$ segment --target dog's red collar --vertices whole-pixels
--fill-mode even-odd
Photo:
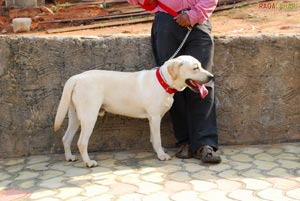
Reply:
[[[172,94],[177,92],[177,90],[170,87],[165,81],[162,76],[160,72],[160,68],[157,68],[156,72],[156,76],[158,81],[165,90],[167,93]]]

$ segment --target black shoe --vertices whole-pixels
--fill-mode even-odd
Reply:
[[[180,146],[176,154],[174,155],[178,158],[185,159],[192,158],[192,152],[189,144],[184,144],[180,145]]]
[[[198,149],[195,153],[193,157],[201,160],[202,162],[207,163],[217,164],[221,162],[222,160],[220,156],[214,150],[211,146],[206,145]]]

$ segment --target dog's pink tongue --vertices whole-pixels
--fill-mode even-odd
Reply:
[[[206,85],[202,85],[197,83],[198,88],[200,93],[201,98],[203,99],[208,95],[208,91],[206,87],[204,86]]]

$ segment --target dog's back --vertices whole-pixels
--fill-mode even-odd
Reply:
[[[63,120],[66,115],[69,106],[71,102],[74,103],[73,99],[77,99],[74,105],[76,109],[76,103],[88,96],[97,99],[102,99],[101,110],[103,110],[115,114],[138,118],[148,118],[147,111],[153,104],[155,108],[161,110],[161,102],[164,101],[166,94],[162,91],[160,86],[157,83],[154,70],[146,70],[135,72],[123,72],[99,70],[91,70],[80,74],[73,76],[66,82],[55,119],[54,130],[57,131],[60,127]]]

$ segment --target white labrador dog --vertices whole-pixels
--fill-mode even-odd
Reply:
[[[137,72],[120,72],[97,70],[90,70],[73,76],[66,82],[58,108],[55,120],[54,130],[57,131],[60,127],[68,110],[69,121],[67,130],[63,138],[63,142],[66,160],[71,161],[77,160],[75,155],[71,154],[71,142],[80,125],[81,127],[80,136],[78,142],[78,147],[83,160],[89,168],[97,165],[97,162],[89,158],[87,149],[89,140],[96,122],[98,114],[103,115],[105,111],[115,114],[123,115],[136,118],[148,118],[151,132],[150,140],[157,155],[160,160],[171,160],[170,156],[164,152],[161,143],[160,125],[162,117],[170,108],[173,102],[173,91],[169,92],[170,88],[181,91],[188,87],[195,91],[202,91],[201,87],[212,79],[213,75],[202,68],[200,62],[191,56],[181,56],[166,62],[157,70],[144,70]]]

